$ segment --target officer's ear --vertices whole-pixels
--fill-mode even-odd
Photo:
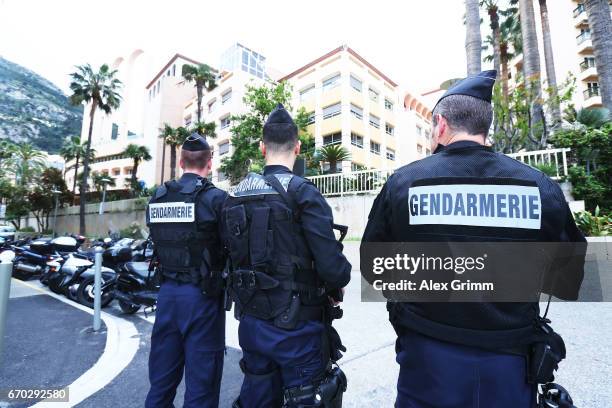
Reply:
[[[266,148],[264,143],[262,142],[264,141],[260,141],[260,146],[259,144],[260,150],[264,158],[266,157]]]
[[[294,152],[297,157],[300,153],[301,149],[301,142],[302,141],[298,140],[295,147]]]

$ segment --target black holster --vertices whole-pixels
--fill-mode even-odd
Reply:
[[[537,323],[537,331],[536,340],[531,344],[528,357],[528,369],[527,381],[531,384],[546,384],[554,381],[554,371],[558,370],[558,365],[566,356],[566,350],[563,338],[551,328],[548,319],[538,318]]]

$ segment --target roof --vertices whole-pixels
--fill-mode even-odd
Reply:
[[[146,89],[150,88],[167,70],[175,61],[179,58],[183,59],[193,64],[194,64],[198,65],[202,63],[187,57],[186,57],[181,54],[177,53],[170,60],[159,72],[148,84],[146,87]]]
[[[356,58],[365,65],[380,76],[386,81],[394,87],[398,85],[396,83],[384,74],[377,68],[360,55],[354,50],[346,45],[342,45],[322,56],[305,65],[280,79],[279,81],[285,81],[305,71],[311,67],[336,54],[344,50]]]

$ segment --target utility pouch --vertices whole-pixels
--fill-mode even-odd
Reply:
[[[558,364],[566,357],[566,351],[564,342],[560,335],[554,332],[552,328],[548,325],[548,320],[540,318],[537,324],[540,331],[538,338],[532,345],[528,356],[529,368],[527,381],[531,384],[545,384],[554,381],[554,373],[558,368]]]
[[[292,297],[289,307],[286,311],[282,313],[274,319],[274,326],[284,329],[294,329],[299,321],[299,314],[301,306],[301,302],[300,297],[295,293]]]

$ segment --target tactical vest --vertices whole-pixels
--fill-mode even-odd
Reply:
[[[185,188],[175,180],[167,182],[159,188],[149,204],[147,210],[147,218],[151,236],[155,246],[156,255],[160,263],[163,277],[183,283],[201,284],[203,278],[207,278],[216,267],[215,258],[220,250],[220,245],[217,230],[215,223],[202,223],[197,220],[196,211],[198,196],[214,187],[210,182],[204,179],[199,179],[192,189]]]
[[[223,213],[223,219],[230,264],[227,288],[236,305],[236,316],[247,314],[265,320],[272,320],[277,327],[292,328],[299,320],[318,320],[322,319],[323,289],[314,269],[312,256],[305,241],[299,219],[299,212],[291,193],[307,181],[288,173],[266,176],[250,173],[237,187],[227,200]]]

